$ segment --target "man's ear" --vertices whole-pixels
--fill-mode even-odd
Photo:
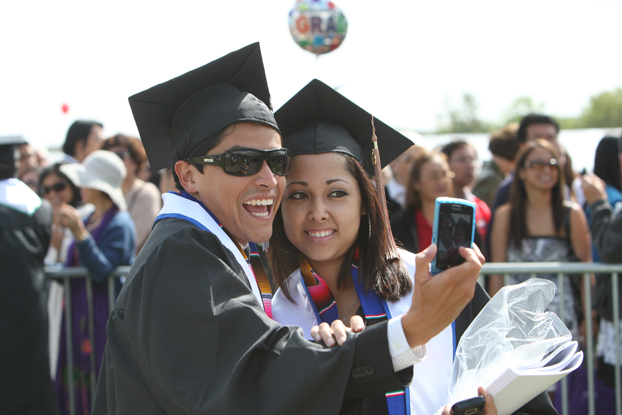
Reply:
[[[190,163],[180,160],[175,163],[174,169],[177,175],[180,183],[185,190],[190,194],[196,194],[198,191],[197,185],[194,180],[195,176],[198,172]]]

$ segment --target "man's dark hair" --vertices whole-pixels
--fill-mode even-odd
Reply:
[[[67,134],[66,139],[63,145],[63,151],[64,153],[73,157],[75,156],[75,149],[78,142],[84,142],[87,138],[91,132],[93,127],[96,126],[103,128],[103,124],[95,121],[77,120],[72,124],[68,130]]]
[[[519,142],[517,138],[517,130],[515,122],[514,125],[509,125],[491,134],[488,148],[493,155],[501,157],[507,160],[514,161],[519,149]]]
[[[172,164],[172,172],[176,188],[182,192],[184,189],[180,182],[179,178],[176,173],[174,166],[177,161],[202,156],[206,154],[221,143],[224,139],[224,138],[232,133],[237,123],[233,123],[217,131],[209,136],[194,147],[190,149],[187,153],[183,154],[180,152],[176,152],[173,157]],[[204,165],[194,165],[199,172],[203,174]],[[234,125],[230,132],[226,130],[232,125]]]
[[[527,136],[527,129],[530,125],[539,124],[549,124],[554,126],[557,132],[559,132],[559,125],[556,120],[549,116],[543,114],[539,114],[531,113],[524,117],[521,122],[517,133],[517,137],[520,143],[525,143]]]

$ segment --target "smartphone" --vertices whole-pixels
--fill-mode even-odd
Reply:
[[[452,415],[484,415],[485,399],[483,396],[478,396],[476,397],[457,402],[452,406],[451,411]]]
[[[475,205],[467,200],[444,197],[436,198],[432,239],[432,243],[436,244],[438,248],[437,253],[431,265],[431,271],[433,275],[452,267],[462,264],[466,260],[459,254],[459,247],[472,247],[475,230]]]

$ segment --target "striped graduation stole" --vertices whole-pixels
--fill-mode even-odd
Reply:
[[[272,308],[271,304],[272,298],[272,291],[270,283],[262,263],[255,243],[249,241],[250,258],[238,243],[234,241],[240,252],[248,264],[252,271],[260,291],[264,309],[268,317],[272,318]]]
[[[366,291],[364,287],[364,282],[358,279],[359,268],[353,265],[352,274],[354,283],[365,317],[366,322],[371,325],[391,318],[391,314],[388,306],[385,300],[380,299],[373,290]],[[408,388],[402,390],[392,391],[385,394],[389,415],[406,415],[410,414],[410,400]]]
[[[326,283],[314,272],[306,258],[301,255],[300,268],[305,287],[315,309],[316,316],[319,321],[330,324],[339,318],[335,300]],[[372,290],[366,292],[363,282],[358,280],[359,268],[354,262],[351,266],[351,273],[355,286],[365,317],[366,324],[372,325],[391,318],[390,311],[385,301],[379,298]],[[401,390],[393,391],[385,394],[389,415],[410,415],[410,401],[408,388]],[[358,249],[354,257],[354,261],[358,261]]]

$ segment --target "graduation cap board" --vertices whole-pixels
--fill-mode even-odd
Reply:
[[[295,95],[276,112],[275,116],[283,136],[284,147],[288,148],[293,155],[304,154],[316,154],[330,152],[339,152],[349,154],[357,159],[370,175],[374,175],[374,166],[371,159],[373,146],[371,138],[373,134],[372,115],[355,104],[321,81],[314,79]],[[411,140],[376,118],[374,118],[375,131],[378,138],[378,145],[383,168],[414,144]]]
[[[235,122],[244,121],[253,121],[273,126],[278,132],[278,127],[271,110],[270,95],[265,74],[259,43],[254,43],[187,73],[134,95],[129,98],[131,109],[152,168],[156,170],[171,166],[173,155],[177,153],[184,156],[193,148],[211,135]]]
[[[26,144],[28,142],[21,136],[0,136],[0,162],[4,162],[9,163],[15,162],[16,158],[15,151],[16,151],[15,146],[22,144]]]

